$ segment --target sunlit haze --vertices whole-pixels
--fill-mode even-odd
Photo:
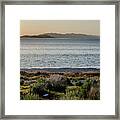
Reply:
[[[53,33],[75,33],[94,35],[100,35],[100,21],[98,20],[21,20],[20,23],[20,35],[32,35],[36,34]]]

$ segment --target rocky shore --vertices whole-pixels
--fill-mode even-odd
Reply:
[[[34,68],[30,69],[21,69],[20,72],[20,96],[21,100],[99,100],[100,98],[100,70],[96,68],[40,68]]]

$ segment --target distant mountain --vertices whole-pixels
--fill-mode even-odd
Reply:
[[[19,38],[81,38],[88,39],[86,38],[93,39],[99,39],[100,37],[101,36],[91,35],[82,34],[68,33],[64,34],[58,33],[44,33],[46,34],[32,35],[24,35]]]
[[[52,37],[46,34],[42,34],[38,35],[24,35],[20,37],[22,38],[55,38],[53,37]]]

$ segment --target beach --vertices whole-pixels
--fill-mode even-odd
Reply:
[[[20,48],[20,99],[23,100],[100,100],[100,40],[99,36],[93,36],[78,34],[53,34],[49,33],[51,34],[45,34],[44,35],[21,37]],[[46,36],[47,35],[47,39]],[[48,36],[49,35],[49,39]]]

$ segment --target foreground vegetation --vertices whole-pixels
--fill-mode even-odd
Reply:
[[[56,72],[58,73],[43,71],[21,71],[20,74],[20,99],[23,100],[99,100],[100,98],[100,73],[98,72],[92,72],[88,73],[82,72]]]

